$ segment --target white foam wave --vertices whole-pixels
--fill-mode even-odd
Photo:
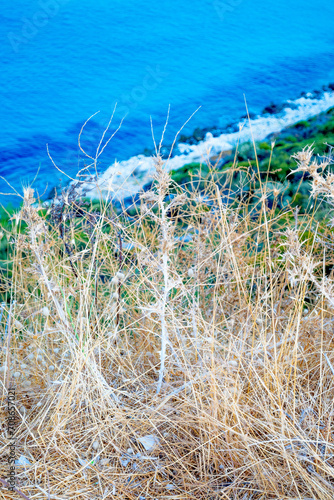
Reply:
[[[213,137],[212,133],[207,133],[205,139],[196,145],[178,144],[178,154],[168,160],[165,165],[168,170],[177,169],[192,162],[204,162],[209,158],[219,154],[223,151],[231,150],[236,145],[252,140],[259,141],[264,140],[270,133],[278,133],[284,128],[294,124],[301,120],[305,120],[322,112],[334,106],[334,92],[324,92],[320,98],[315,98],[311,93],[292,101],[288,101],[288,105],[281,113],[274,115],[261,115],[252,120],[239,123],[239,131],[230,133],[224,133],[217,137]],[[100,176],[97,187],[87,181],[83,188],[91,198],[97,198],[101,193],[109,198],[121,200],[134,195],[140,191],[142,187],[150,181],[154,168],[154,160],[141,154],[124,161],[118,162],[111,166]]]

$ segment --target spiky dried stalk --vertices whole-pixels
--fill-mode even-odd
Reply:
[[[49,278],[47,271],[48,267],[45,261],[44,243],[37,238],[41,235],[46,236],[46,227],[42,218],[39,216],[37,208],[33,206],[35,202],[33,189],[28,188],[24,190],[24,199],[21,214],[21,218],[27,223],[30,237],[30,247],[36,259],[36,264],[33,266],[36,273],[40,275],[42,283],[46,286],[48,293],[52,300],[63,326],[61,330],[65,337],[72,343],[79,347],[80,343],[78,338],[75,334],[68,318],[56,294],[60,291],[58,284],[54,280]],[[87,353],[86,364],[92,376],[98,379],[100,386],[107,397],[112,396],[115,401],[118,401],[118,397],[108,384],[98,368],[93,355]],[[96,251],[96,243],[93,250]],[[95,257],[92,261],[95,262]]]

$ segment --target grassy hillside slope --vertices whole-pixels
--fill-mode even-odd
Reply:
[[[2,212],[2,303],[0,307],[0,420],[4,431],[8,416],[8,389],[15,386],[16,493],[7,491],[10,435],[0,433],[0,483],[0,499],[18,498],[105,499],[311,499],[331,500],[334,492],[334,442],[333,423],[334,369],[333,310],[334,306],[333,235],[328,202],[334,201],[334,176],[330,174],[331,156],[319,160],[308,145],[314,141],[315,152],[324,153],[324,141],[331,142],[333,110],[281,133],[273,150],[270,141],[253,146],[245,145],[224,159],[216,158],[211,165],[193,165],[169,174],[158,156],[152,187],[142,194],[137,204],[122,211],[109,202],[81,200],[74,185],[65,189],[47,209],[40,206],[31,188],[24,189],[23,206],[14,212]]]

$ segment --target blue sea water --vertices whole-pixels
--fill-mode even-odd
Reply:
[[[236,120],[245,113],[244,95],[250,111],[258,114],[271,101],[277,102],[297,98],[302,91],[312,91],[334,80],[333,56],[334,50],[334,3],[327,0],[282,0],[278,2],[243,0],[196,0],[181,2],[174,0],[41,0],[29,2],[25,0],[3,0],[0,15],[0,174],[21,193],[21,186],[36,179],[34,185],[40,193],[59,183],[61,175],[48,157],[46,143],[56,166],[73,176],[84,163],[83,154],[78,147],[78,135],[85,120],[98,111],[81,136],[81,144],[88,154],[93,154],[116,101],[118,105],[110,130],[115,131],[121,118],[125,116],[122,126],[105,151],[99,167],[102,171],[115,160],[124,160],[153,146],[150,118],[158,141],[164,125],[169,105],[170,113],[165,143],[169,143],[179,129],[197,108],[201,107],[183,131],[190,134],[195,127],[217,125],[221,127]],[[1,193],[12,191],[1,179],[0,188]],[[0,203],[14,199],[1,195]]]

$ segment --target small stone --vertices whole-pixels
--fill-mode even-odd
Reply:
[[[49,307],[43,307],[41,311],[43,315],[47,317],[48,315],[49,317],[50,312],[48,308]]]
[[[15,378],[19,378],[21,376],[21,372],[15,372],[14,375]]]
[[[156,436],[152,435],[147,435],[140,438],[138,438],[138,440],[144,447],[146,451],[150,451],[152,449],[159,443],[159,439]]]
[[[88,460],[80,459],[79,457],[78,462],[79,460],[80,465],[84,466],[84,468],[90,469],[89,464],[90,462],[93,465],[94,465],[94,461],[91,462],[86,461]]]
[[[234,360],[231,360],[227,363],[231,366],[238,366],[238,362]]]
[[[27,458],[25,456],[21,455],[18,460],[15,460],[15,465],[22,466],[27,465],[31,465],[31,464]]]

